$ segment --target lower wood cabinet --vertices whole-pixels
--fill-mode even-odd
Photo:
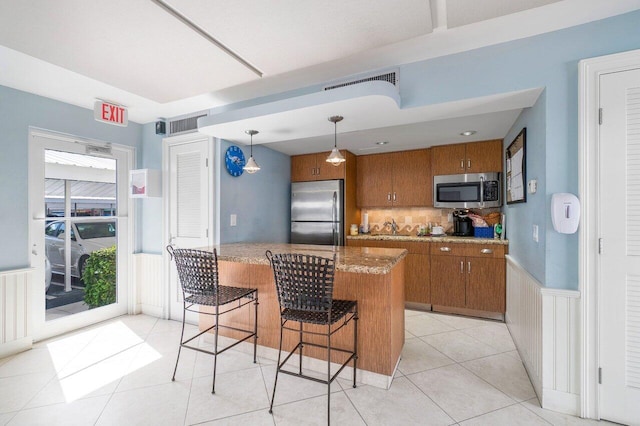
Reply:
[[[431,304],[431,289],[430,282],[431,276],[430,269],[430,242],[425,242],[366,240],[359,240],[347,239],[347,246],[366,247],[375,247],[407,249],[408,253],[405,259],[405,301],[424,304]]]
[[[481,313],[504,314],[506,309],[506,275],[505,254],[508,246],[493,244],[428,242],[347,239],[347,245],[361,247],[378,247],[407,249],[408,253],[405,259],[405,302],[419,303],[432,306],[434,310],[439,310],[462,313],[470,315],[493,317],[497,315],[486,315]]]
[[[432,290],[432,303],[439,305],[464,308],[466,305],[466,276],[461,271],[463,258],[456,257],[436,256],[432,256],[432,268],[431,272]]]
[[[432,305],[437,306],[460,308],[481,311],[485,311],[504,314],[506,308],[506,291],[505,246],[499,245],[464,244],[433,243],[431,247],[431,275]]]

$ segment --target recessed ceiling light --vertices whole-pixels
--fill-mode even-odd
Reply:
[[[470,136],[476,133],[478,133],[474,130],[468,130],[460,133],[460,135],[465,136]]]
[[[378,145],[385,145],[389,143],[388,141],[380,141],[375,143]]]

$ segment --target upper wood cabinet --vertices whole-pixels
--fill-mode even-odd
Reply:
[[[326,162],[329,152],[291,156],[291,181],[295,182],[321,180],[345,179],[345,163],[341,163],[338,167]],[[346,150],[341,152],[346,158]]]
[[[357,157],[357,203],[359,207],[379,207],[392,206],[397,207],[428,206],[432,205],[432,192],[431,153],[429,149],[424,149],[384,154],[376,154]]]
[[[357,205],[362,208],[391,205],[392,181],[392,155],[382,154],[373,155],[357,156]]]
[[[431,148],[432,164],[432,171],[433,175],[442,175],[468,173],[477,173],[502,171],[503,167],[502,156],[502,140],[492,140],[488,141],[449,145],[435,146]]]

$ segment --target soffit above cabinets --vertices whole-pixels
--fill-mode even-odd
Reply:
[[[538,88],[422,107],[401,108],[401,100],[393,85],[382,82],[369,82],[341,88],[263,104],[204,117],[198,120],[198,130],[203,133],[236,143],[247,144],[251,141],[244,131],[254,129],[260,132],[253,140],[254,145],[264,144],[275,150],[291,155],[322,151],[333,148],[334,126],[327,118],[334,115],[341,115],[345,119],[338,124],[338,145],[357,154],[424,148],[435,144],[503,138],[515,121],[522,109],[533,106],[543,89]],[[463,138],[458,132],[472,128],[478,132],[471,138]],[[374,144],[383,139],[391,143],[383,146]]]

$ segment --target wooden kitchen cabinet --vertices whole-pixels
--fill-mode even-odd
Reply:
[[[460,272],[461,267],[460,264],[463,258],[459,257],[431,256],[432,305],[466,308],[466,276]]]
[[[431,303],[431,289],[430,282],[431,278],[430,246],[430,242],[413,242],[381,240],[365,240],[347,239],[347,245],[357,247],[372,247],[395,248],[407,249],[408,253],[405,259],[405,301],[427,305]]]
[[[475,310],[505,313],[505,307],[506,288],[505,283],[505,260],[497,258],[467,258],[467,267],[472,269],[468,276],[468,280],[466,290],[466,307]]]
[[[346,165],[344,161],[338,167],[326,162],[329,152],[291,156],[291,182],[297,182],[322,180],[345,179],[345,169]],[[346,150],[340,152],[347,158]]]
[[[493,245],[450,243],[431,243],[431,273],[432,305],[435,310],[447,310],[447,308],[463,308],[467,310],[504,314],[506,307],[506,288],[505,245]]]
[[[441,175],[471,173],[477,173],[502,171],[503,167],[502,162],[502,140],[491,140],[489,141],[475,142],[460,144],[436,146],[431,148],[432,166],[432,171],[433,175]]]
[[[359,156],[357,162],[357,205],[362,208],[371,207],[405,207],[428,206],[432,205],[432,188],[431,153],[429,149],[425,149],[382,154]]]
[[[357,157],[357,183],[356,187],[357,191],[357,204],[359,208],[370,207],[390,206],[392,201],[391,197],[392,187],[392,156],[384,154],[378,154],[376,155],[366,155]]]

